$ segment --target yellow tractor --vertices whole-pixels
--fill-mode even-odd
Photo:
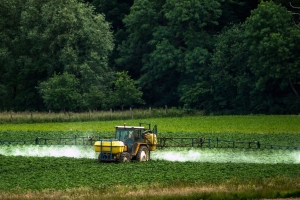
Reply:
[[[128,162],[132,160],[143,161],[148,161],[150,158],[150,151],[155,151],[157,143],[157,126],[155,125],[151,131],[151,124],[146,124],[149,126],[148,129],[141,125],[146,123],[140,123],[139,126],[127,126],[124,122],[124,126],[116,126],[115,140],[100,140],[95,142],[94,147],[95,152],[99,153],[98,158],[98,162]]]

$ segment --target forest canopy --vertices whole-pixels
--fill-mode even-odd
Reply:
[[[299,25],[300,5],[297,0],[252,1],[248,0],[133,0],[68,0],[1,0],[0,17],[0,110],[24,111],[28,110],[39,111],[49,110],[62,111],[79,111],[110,108],[123,109],[127,107],[175,107],[204,110],[209,112],[237,114],[262,113],[267,114],[300,114],[300,108],[300,29]]]

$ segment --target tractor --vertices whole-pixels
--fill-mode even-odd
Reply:
[[[146,124],[148,125],[148,129],[141,125],[146,123],[140,123],[139,126],[127,126],[126,126],[125,122],[123,126],[115,126],[116,130],[115,135],[115,139],[111,140],[100,140],[95,142],[94,147],[95,152],[99,153],[98,158],[98,162],[129,162],[132,160],[136,160],[141,162],[144,161],[148,161],[150,158],[150,151],[155,151],[157,143],[157,126],[155,125],[151,131],[151,124]]]

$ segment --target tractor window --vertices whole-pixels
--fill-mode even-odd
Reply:
[[[136,129],[134,132],[134,137],[135,141],[139,141],[140,142],[144,141],[144,138],[143,129]]]
[[[116,134],[115,140],[116,139],[120,141],[124,141],[128,138],[134,137],[133,136],[133,130],[129,129],[117,129]]]

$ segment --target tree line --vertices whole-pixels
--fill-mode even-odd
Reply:
[[[298,51],[300,53],[299,2],[283,0],[265,1],[237,0],[127,0],[123,1],[115,0],[44,0],[1,0],[0,15],[0,110],[36,110],[77,111],[116,108],[123,109],[130,106],[181,107],[190,110],[195,109],[232,114],[262,113],[271,114],[298,114],[300,110],[300,72]]]

